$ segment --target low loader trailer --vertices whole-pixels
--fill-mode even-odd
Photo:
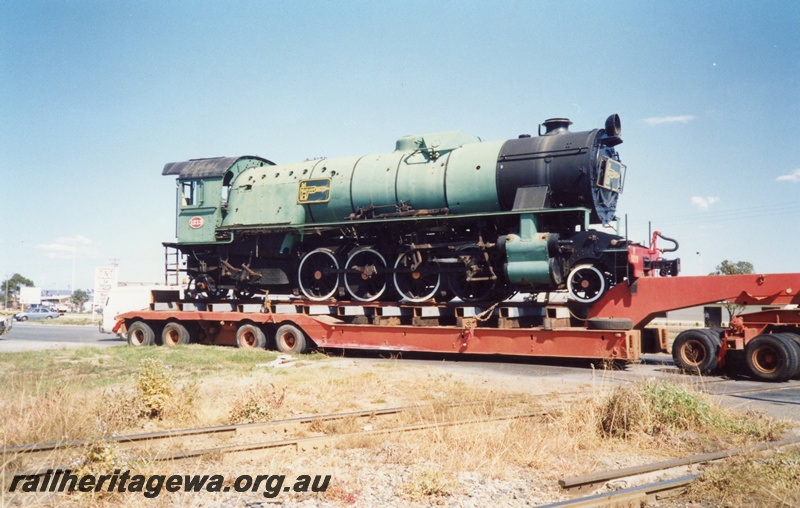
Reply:
[[[532,301],[507,301],[484,307],[463,303],[370,303],[337,301],[315,302],[287,298],[213,303],[182,299],[180,291],[153,291],[150,308],[119,315],[116,330],[127,334],[130,346],[161,344],[167,346],[191,343],[233,345],[243,348],[273,348],[286,353],[301,353],[313,348],[355,349],[467,354],[491,354],[629,362],[637,361],[643,353],[669,352],[667,328],[651,326],[652,319],[673,310],[726,301],[739,305],[777,307],[762,311],[735,316],[724,331],[701,328],[682,331],[673,342],[671,350],[676,366],[689,373],[712,374],[724,368],[742,369],[742,374],[766,381],[785,381],[800,374],[800,273],[715,276],[644,277],[614,286],[588,308],[568,304],[554,305]]]

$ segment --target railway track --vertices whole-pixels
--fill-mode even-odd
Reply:
[[[212,455],[285,448],[294,448],[301,451],[323,447],[336,440],[357,436],[387,434],[536,417],[547,417],[550,413],[545,409],[546,403],[534,411],[526,401],[529,396],[435,404],[416,405],[370,410],[307,416],[264,422],[172,430],[147,433],[111,436],[102,440],[75,440],[51,443],[38,443],[0,448],[0,457],[4,464],[17,464],[24,469],[8,472],[4,475],[39,475],[51,470],[70,467],[56,464],[68,462],[70,452],[103,441],[123,447],[128,454],[153,461],[174,461]],[[577,391],[569,395],[580,395]]]
[[[613,470],[601,471],[582,476],[559,479],[559,485],[567,491],[576,492],[596,489],[607,485],[611,480],[626,483],[634,482],[643,475],[656,472],[665,472],[671,469],[689,467],[725,459],[738,455],[763,452],[780,448],[800,445],[800,435],[787,439],[755,445],[719,451]],[[583,507],[588,508],[624,505],[631,503],[638,503],[654,495],[657,499],[679,495],[695,480],[700,477],[701,473],[679,475],[669,479],[651,482],[610,492],[605,492],[540,506],[542,508],[568,507],[572,508]]]

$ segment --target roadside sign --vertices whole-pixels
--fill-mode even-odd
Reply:
[[[118,285],[118,269],[115,267],[97,267],[95,271],[93,301],[95,305],[105,305],[110,290]]]
[[[20,287],[20,303],[24,305],[35,305],[41,304],[41,296],[42,292],[40,288],[32,287]]]

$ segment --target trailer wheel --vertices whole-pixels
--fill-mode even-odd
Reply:
[[[800,335],[793,333],[782,333],[783,336],[789,339],[793,342],[798,353],[798,357],[800,358]],[[792,378],[800,379],[800,365]]]
[[[162,344],[166,346],[174,346],[188,344],[190,343],[190,334],[187,328],[182,324],[175,322],[170,322],[165,325],[161,335]]]
[[[633,321],[626,318],[591,318],[587,320],[587,328],[593,330],[620,330],[625,331],[633,329]]]
[[[763,380],[778,382],[786,381],[794,376],[800,368],[800,358],[798,358],[798,350],[793,340],[780,334],[761,335],[751,340],[745,347],[745,354],[747,365],[753,376]]]
[[[266,336],[260,328],[251,324],[246,324],[239,327],[236,334],[236,343],[238,348],[263,349],[266,347]]]
[[[279,352],[294,354],[304,353],[307,348],[307,341],[304,333],[297,326],[290,324],[284,324],[278,328],[275,337],[276,347]]]
[[[132,346],[152,346],[155,341],[155,333],[152,327],[143,321],[135,321],[128,329],[128,343]]]
[[[681,332],[676,338],[672,347],[672,356],[677,367],[687,373],[707,375],[717,370],[719,364],[718,357],[721,344],[719,340],[708,334],[703,330],[694,329]]]

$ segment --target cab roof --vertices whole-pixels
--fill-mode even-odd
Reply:
[[[247,161],[262,165],[274,165],[274,163],[266,159],[256,156],[241,156],[237,157],[220,157],[214,158],[192,159],[187,161],[166,163],[161,175],[178,175],[178,179],[193,179],[198,178],[221,177],[232,167],[241,161]]]

